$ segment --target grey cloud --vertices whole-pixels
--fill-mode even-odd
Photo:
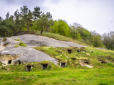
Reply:
[[[35,8],[33,7],[39,6],[43,12],[44,10],[45,12],[45,7],[43,7],[43,2],[46,0],[4,0],[2,1],[8,5],[18,5],[25,6],[26,5],[29,9],[33,10]]]
[[[40,7],[42,11],[46,11],[45,5],[44,7],[43,4],[46,0],[1,0],[8,5],[18,5],[25,6],[26,5],[29,9],[33,10],[31,9],[34,9],[34,7],[39,6]],[[61,1],[59,0],[51,0],[52,3],[59,3]]]

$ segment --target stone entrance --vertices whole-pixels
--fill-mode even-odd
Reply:
[[[11,64],[12,62],[12,60],[8,60],[8,64]]]
[[[66,63],[65,62],[61,62],[60,65],[60,66],[64,68],[65,66],[66,68]]]
[[[48,64],[42,64],[42,69],[44,69],[45,70],[48,66]]]
[[[26,71],[29,71],[27,72],[31,71],[31,66],[26,66]]]

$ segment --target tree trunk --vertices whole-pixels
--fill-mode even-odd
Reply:
[[[41,35],[43,32],[43,28],[41,31]]]

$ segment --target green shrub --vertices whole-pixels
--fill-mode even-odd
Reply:
[[[27,45],[25,43],[21,42],[20,46],[27,47]]]
[[[15,47],[24,46],[22,47],[26,47],[28,46],[24,43],[18,38],[14,40],[19,41],[20,41],[20,44],[15,45]]]

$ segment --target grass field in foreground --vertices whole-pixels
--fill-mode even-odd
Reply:
[[[47,71],[47,70],[36,72],[0,72],[0,85],[114,85],[114,68],[110,68],[98,69],[69,69],[63,68],[62,70],[54,71]]]

